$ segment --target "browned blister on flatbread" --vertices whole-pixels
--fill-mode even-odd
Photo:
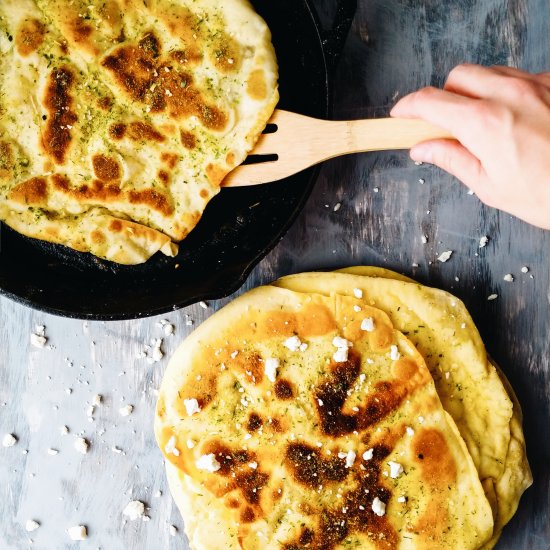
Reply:
[[[0,218],[7,223],[29,207],[42,209],[51,221],[85,216],[99,209],[111,215],[149,228],[176,243],[194,228],[211,198],[216,195],[226,174],[245,159],[270,116],[278,99],[276,62],[268,28],[246,0],[185,2],[165,0],[146,2],[127,0],[91,1],[39,0],[4,0],[0,5],[0,48],[4,58],[0,63],[0,131],[0,212],[10,212]],[[114,261],[119,260],[93,244],[90,233],[80,238],[90,244],[87,251]],[[40,228],[32,224],[23,231],[28,236],[51,240]],[[116,241],[122,249],[129,243],[121,232]]]
[[[183,514],[192,548],[280,548],[285,550],[355,548],[478,548],[492,536],[493,517],[472,459],[452,419],[444,411],[422,356],[402,333],[396,330],[385,313],[353,297],[300,293],[264,286],[250,292],[225,307],[190,335],[169,363],[160,391],[155,426],[158,443],[166,458],[171,489]],[[211,533],[210,525],[219,525],[219,532]]]

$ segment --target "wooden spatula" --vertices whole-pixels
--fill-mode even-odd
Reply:
[[[233,187],[255,185],[279,180],[325,160],[335,157],[352,153],[382,150],[407,149],[421,142],[434,139],[455,139],[447,131],[420,120],[389,118],[349,121],[329,121],[312,118],[282,110],[276,110],[266,127],[273,132],[262,134],[246,162],[234,170],[224,179],[222,186]]]

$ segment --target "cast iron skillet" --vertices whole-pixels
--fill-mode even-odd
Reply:
[[[51,313],[69,317],[108,320],[137,318],[159,314],[202,300],[220,298],[234,292],[242,285],[250,271],[277,243],[298,214],[310,192],[318,172],[315,167],[276,183],[247,188],[225,189],[211,201],[197,227],[181,244],[177,259],[157,254],[146,263],[138,266],[121,266],[61,246],[23,237],[4,225],[0,227],[0,292],[21,303]],[[340,54],[356,8],[356,0],[340,0],[333,28],[324,33],[317,17],[307,0],[253,0],[254,8],[265,18],[271,30],[280,68],[280,108],[322,118],[329,115],[331,100],[330,80],[332,71]]]

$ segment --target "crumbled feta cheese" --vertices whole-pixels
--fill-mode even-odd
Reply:
[[[336,352],[333,355],[333,360],[340,363],[342,362],[346,362],[348,359],[348,348],[346,347],[344,348],[338,348]]]
[[[410,427],[406,427],[406,431],[407,435],[411,436],[411,437],[413,436],[415,432],[413,431],[415,430]]]
[[[299,345],[299,350],[300,352],[304,352],[308,347],[308,344],[306,343],[301,343],[300,347]]]
[[[209,306],[208,305],[205,301],[200,301],[199,303],[200,307],[204,309],[208,309]]]
[[[372,459],[374,450],[375,449],[371,448],[364,452],[362,456],[363,460],[367,461]]]
[[[64,425],[60,427],[60,433],[63,435],[67,435],[69,432],[69,428],[65,425]]]
[[[350,468],[352,467],[354,463],[356,458],[356,454],[353,450],[349,450],[346,455],[346,459],[345,466],[346,468]]]
[[[179,456],[180,454],[179,450],[176,447],[176,442],[177,444],[176,438],[173,434],[169,439],[165,447],[165,452],[168,454],[172,454],[175,456]]]
[[[488,244],[489,238],[486,236],[482,236],[479,241],[479,248],[483,248]]]
[[[514,279],[513,275],[509,273],[509,274],[504,275],[503,280],[507,282],[513,282],[514,280]]]
[[[333,208],[333,211],[336,212],[340,209],[341,205],[340,201],[338,204],[337,202]]]
[[[27,520],[25,526],[26,531],[28,532],[32,532],[38,529],[40,525],[37,521],[33,520]]]
[[[427,237],[424,233],[421,237],[421,241],[423,244],[427,244],[428,242],[428,235]]]
[[[372,510],[376,515],[381,517],[385,515],[386,504],[383,502],[377,497],[375,497],[372,504]]]
[[[9,434],[5,434],[2,441],[2,445],[5,447],[11,447],[15,445],[17,441],[17,439],[13,434],[7,433]]]
[[[193,449],[195,446],[195,442],[193,440],[189,439],[186,441],[186,445],[188,449]]]
[[[175,537],[177,533],[177,529],[174,525],[170,525],[169,528],[169,532],[172,537]]]
[[[188,416],[192,416],[194,414],[199,413],[201,409],[198,402],[196,398],[192,398],[190,399],[185,399],[184,401],[184,405]]]
[[[401,496],[397,498],[397,500],[399,503],[403,503],[406,502],[406,498],[405,496]]]
[[[440,254],[437,259],[438,261],[443,263],[448,261],[451,257],[453,253],[453,251],[449,250],[450,251],[446,251]]]
[[[236,358],[239,352],[237,351],[239,350],[236,350],[234,351],[230,354],[230,356],[233,360],[234,359]]]
[[[275,382],[277,373],[277,370],[279,366],[279,360],[275,358],[267,358],[264,363],[264,370],[265,374],[269,381]]]
[[[131,521],[135,521],[143,516],[145,509],[144,503],[138,500],[134,500],[129,502],[126,506],[123,511],[123,515],[127,516]]]
[[[364,319],[363,320],[361,324],[361,330],[369,332],[373,332],[375,329],[374,320],[372,317],[368,317]]]
[[[295,352],[300,350],[300,345],[301,347],[302,343],[299,338],[295,335],[290,337],[283,342],[283,345],[291,351]]]
[[[359,306],[354,304],[353,309],[355,312],[359,312],[363,309]]]
[[[58,454],[60,452],[56,449],[51,448],[47,450],[47,453],[52,456],[54,456]]]
[[[392,461],[388,461],[388,465],[390,468],[390,477],[394,479],[395,479],[404,472],[403,467],[400,463],[399,463]]]
[[[397,361],[400,357],[401,356],[396,345],[391,345],[390,350],[390,359],[394,361]]]
[[[103,397],[99,394],[95,394],[92,400],[92,404],[95,406],[99,406],[102,402]]]
[[[174,334],[175,326],[165,319],[159,321],[158,325],[163,329],[164,333],[168,336]]]
[[[164,357],[164,354],[161,348],[162,344],[162,339],[158,338],[160,339],[154,339],[152,343],[153,344],[153,348],[151,356],[148,360],[149,363],[158,362]]]
[[[47,342],[47,338],[43,335],[32,333],[31,332],[30,339],[30,343],[35,347],[40,348],[44,348]]]
[[[254,470],[257,469],[258,465],[256,461],[252,462],[248,464],[249,468],[254,469]]]
[[[133,405],[127,405],[125,406],[120,408],[119,411],[120,415],[124,417],[126,417],[130,415],[133,411],[134,408]]]
[[[216,459],[215,455],[212,453],[203,455],[196,461],[196,467],[200,470],[205,470],[212,473],[218,471],[221,467],[220,463]]]
[[[488,301],[490,301],[494,300],[498,298],[498,294],[494,293],[495,294],[490,294],[487,298]]]
[[[424,418],[423,416],[419,416],[418,418],[418,422],[421,424],[423,423],[425,419]]]
[[[74,445],[75,449],[80,453],[82,454],[86,454],[88,452],[89,444],[86,439],[80,437],[75,440]]]
[[[353,291],[354,296],[359,299],[361,299],[363,296],[363,292],[362,290],[358,288],[354,288]]]
[[[527,266],[523,266],[521,269],[522,274],[523,273],[527,273],[529,272],[529,268]]]
[[[77,541],[79,540],[83,540],[87,539],[87,531],[86,527],[81,525],[77,525],[72,527],[67,530],[67,532],[71,540]]]
[[[323,400],[319,398],[316,400],[318,401],[318,405],[322,407],[324,404]]]

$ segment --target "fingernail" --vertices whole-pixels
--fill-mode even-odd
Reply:
[[[413,161],[418,162],[433,163],[433,151],[431,146],[422,144],[420,144],[413,147],[410,151],[410,156]]]

